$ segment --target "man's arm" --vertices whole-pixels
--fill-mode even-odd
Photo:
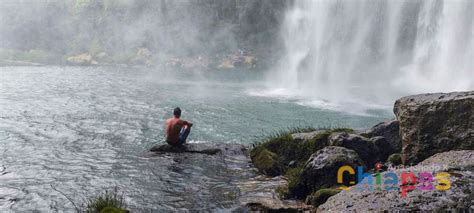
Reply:
[[[182,122],[183,126],[187,126],[191,127],[193,124],[192,123],[188,121],[182,120]]]
[[[168,120],[165,122],[166,128],[165,133],[167,138],[170,134],[171,128]]]

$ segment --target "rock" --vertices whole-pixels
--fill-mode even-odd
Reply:
[[[218,64],[217,68],[222,69],[246,68],[255,68],[257,63],[257,59],[256,57],[251,55],[247,55],[247,54],[242,52],[238,52],[238,53],[231,54],[218,59]]]
[[[66,59],[67,63],[74,65],[83,65],[81,66],[87,65],[91,65],[96,64],[98,63],[94,60],[93,59],[92,55],[88,53],[83,53],[75,56],[71,56]]]
[[[459,150],[457,151],[452,151],[440,153],[438,153],[421,162],[418,164],[419,166],[440,165],[444,165],[454,169],[462,169],[474,166],[474,150]]]
[[[176,153],[180,153],[184,152],[193,153],[197,153],[213,155],[218,153],[222,151],[221,149],[217,148],[210,147],[210,145],[208,144],[189,144],[189,143],[182,146],[172,146],[168,144],[158,144],[154,146],[149,150],[152,152],[157,152]]]
[[[474,118],[474,90],[467,92],[440,93],[432,94],[426,94],[403,97],[395,102],[394,112],[400,123],[400,131],[402,143],[402,159],[404,164],[415,164],[425,159],[434,154],[451,150],[474,149],[474,128],[473,124]]]
[[[271,177],[264,175],[260,175],[258,176],[242,180],[235,184],[239,189],[239,198],[238,200],[241,206],[243,206],[242,211],[231,211],[234,212],[307,212],[315,209],[309,205],[305,205],[302,201],[282,199],[279,195],[278,188],[288,186],[288,181],[283,176]]]
[[[335,185],[337,182],[337,171],[341,166],[348,165],[355,168],[358,166],[365,166],[364,162],[360,158],[356,152],[343,147],[329,146],[318,151],[312,155],[306,163],[300,175],[300,180],[295,188],[300,192],[296,196],[302,199],[315,190],[325,187],[329,187]]]
[[[237,63],[231,59],[233,58],[225,58],[221,60],[220,61],[218,67],[220,69],[231,69],[235,68],[235,65],[233,64]]]
[[[388,152],[393,153],[399,153],[401,150],[401,140],[399,132],[399,121],[395,119],[390,120],[382,122],[374,126],[365,132],[365,133],[369,139],[370,138],[377,136],[381,136],[385,138],[389,144],[389,146],[385,148],[388,149]]]
[[[422,167],[412,167],[401,170],[391,170],[400,178],[402,171],[408,172],[409,171],[416,173],[421,172],[428,172],[434,176],[440,172],[447,172],[450,174],[449,179],[452,187],[447,190],[441,191],[436,189],[423,191],[418,188],[407,192],[406,197],[402,199],[400,190],[393,190],[389,191],[385,190],[377,191],[379,190],[370,191],[366,189],[361,191],[357,190],[358,185],[351,187],[351,190],[345,190],[329,198],[327,202],[318,207],[318,212],[343,212],[357,211],[360,212],[374,211],[405,212],[409,211],[450,212],[469,212],[473,210],[474,202],[474,150],[464,150],[460,151],[451,151],[437,154],[425,160],[417,165]],[[433,182],[433,187],[438,186],[437,182]],[[421,184],[418,178],[417,187]],[[399,182],[399,187],[403,186]],[[381,174],[383,177],[386,172]]]
[[[255,67],[257,62],[257,58],[253,56],[243,56],[244,60],[244,64],[248,67],[252,67],[253,68]]]
[[[137,51],[135,58],[131,61],[135,64],[146,65],[151,65],[152,63],[152,52],[147,48],[139,48]]]
[[[338,132],[332,133],[329,137],[329,146],[339,146],[356,151],[357,153],[364,162],[370,168],[374,167],[379,160],[379,152],[377,148],[372,141],[366,138],[359,135],[345,132]]]
[[[385,137],[380,136],[376,136],[369,139],[375,146],[377,151],[378,152],[374,154],[377,156],[377,160],[380,161],[385,162],[390,155],[394,153],[394,151],[391,147],[390,149],[390,144],[386,139]]]
[[[242,212],[249,212],[250,207],[259,207],[268,211],[277,210],[291,210],[300,212],[314,210],[311,205],[306,205],[300,200],[284,200],[279,197],[276,190],[279,186],[289,184],[283,176],[273,177],[257,174],[256,169],[250,162],[249,153],[245,146],[241,144],[217,143],[190,143],[193,149],[220,149],[219,153],[212,155],[200,154],[185,152],[145,152],[144,155],[149,158],[147,162],[156,164],[150,167],[150,178],[157,178],[164,179],[166,186],[157,188],[158,192],[163,193],[170,207],[163,211],[177,212],[192,209],[201,211]],[[206,196],[197,198],[196,192]],[[154,146],[160,148],[163,144]],[[204,199],[206,203],[202,203]]]

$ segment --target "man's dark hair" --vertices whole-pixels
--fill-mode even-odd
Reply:
[[[181,109],[178,107],[176,107],[173,111],[173,115],[177,117],[178,119],[181,115]]]

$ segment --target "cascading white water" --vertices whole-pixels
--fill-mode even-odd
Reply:
[[[322,100],[337,104],[358,103],[391,105],[396,98],[402,95],[426,92],[445,92],[457,90],[474,90],[473,41],[474,34],[473,27],[474,1],[469,0],[339,0],[298,0],[287,13],[282,28],[282,35],[285,42],[286,52],[280,63],[271,72],[268,83],[279,91],[315,100]]]

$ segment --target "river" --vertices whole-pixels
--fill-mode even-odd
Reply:
[[[264,88],[260,75],[254,73],[233,71],[227,72],[194,72],[166,71],[150,68],[109,67],[0,67],[0,74],[0,177],[0,211],[73,211],[74,207],[64,194],[80,204],[87,198],[115,187],[124,193],[129,209],[136,210],[219,210],[236,208],[239,189],[232,184],[239,180],[257,175],[250,170],[238,175],[239,168],[247,163],[240,160],[228,169],[212,163],[215,157],[175,157],[171,156],[151,157],[146,155],[146,150],[155,144],[163,142],[164,120],[171,116],[173,107],[180,106],[183,110],[183,119],[188,119],[195,124],[189,140],[193,143],[234,143],[248,145],[271,132],[295,126],[366,128],[393,116],[389,109],[366,110],[362,113],[352,113],[304,104],[301,100],[289,98],[261,95]]]

